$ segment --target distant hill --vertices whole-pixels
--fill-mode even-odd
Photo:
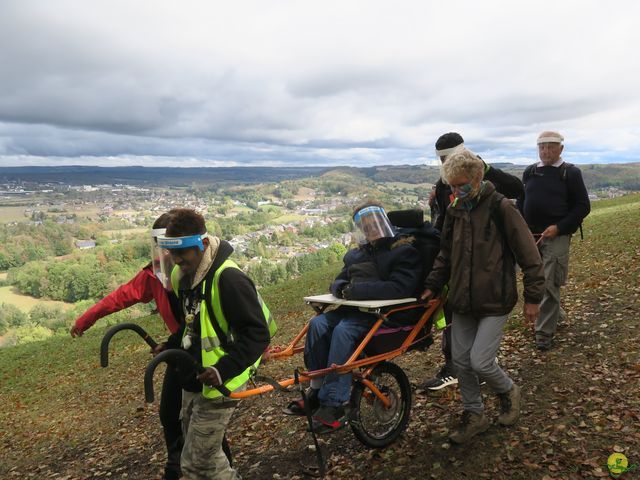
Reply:
[[[274,182],[320,175],[329,169],[320,167],[241,167],[195,168],[137,167],[105,167],[66,166],[62,167],[0,167],[0,182],[14,181],[45,183],[58,183],[75,185],[94,184],[165,185],[181,186],[193,184],[246,183]]]
[[[48,167],[0,167],[0,183],[11,181],[46,183],[58,183],[75,185],[92,184],[164,185],[181,186],[189,186],[193,184],[229,184],[274,183],[281,181],[323,176],[328,178],[345,180],[365,177],[377,182],[433,183],[441,176],[438,166],[414,165],[394,165],[396,166],[356,167],[238,167],[192,168],[136,167],[86,167],[82,166]],[[640,190],[640,163],[627,163],[623,164],[597,164],[579,165],[588,189],[616,187],[626,190]],[[526,166],[502,162],[491,165],[520,177]]]

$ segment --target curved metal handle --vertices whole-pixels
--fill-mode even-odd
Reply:
[[[144,329],[137,324],[131,323],[122,323],[110,328],[104,336],[101,343],[100,352],[100,363],[103,368],[108,366],[108,359],[109,357],[108,352],[109,342],[114,335],[120,331],[125,330],[134,330],[152,349],[156,348],[158,344],[147,333]]]
[[[158,354],[151,360],[146,369],[144,379],[145,399],[147,403],[153,403],[154,399],[153,377],[156,367],[161,363],[178,363],[183,368],[194,368],[199,374],[205,371],[205,369],[195,358],[185,351],[180,349],[168,349]],[[225,387],[221,387],[229,394],[230,393]],[[222,390],[220,391],[226,395]]]

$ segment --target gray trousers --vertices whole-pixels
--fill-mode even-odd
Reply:
[[[540,305],[540,313],[535,325],[535,330],[537,335],[551,336],[555,334],[558,323],[565,319],[566,315],[560,304],[560,292],[561,286],[565,284],[568,276],[569,254],[571,235],[560,235],[552,239],[544,239],[539,248],[543,262],[545,278],[545,293],[542,301]]]
[[[452,322],[452,349],[453,361],[457,369],[458,379],[464,409],[479,414],[483,413],[484,409],[479,381],[479,377],[485,380],[490,388],[497,394],[508,392],[513,387],[513,382],[495,361],[503,333],[503,327],[507,319],[507,315],[499,316],[476,317],[471,315],[458,314],[454,312]]]
[[[201,393],[188,392],[183,390],[183,399],[181,415],[183,424],[184,436],[184,445],[181,457],[181,468],[184,480],[241,480],[241,476],[229,464],[227,457],[222,448],[222,441],[228,424],[238,402],[221,399],[206,399]]]

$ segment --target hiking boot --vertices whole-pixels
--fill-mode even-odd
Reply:
[[[538,350],[545,351],[549,350],[553,344],[553,336],[541,333],[536,333],[536,347]]]
[[[465,410],[462,414],[461,422],[456,431],[449,436],[450,442],[457,444],[463,444],[467,442],[476,435],[485,431],[490,427],[490,423],[487,417],[482,413],[477,413]]]
[[[421,387],[422,389],[426,389],[434,391],[441,389],[450,385],[454,385],[458,383],[458,380],[451,366],[447,364],[445,364],[436,375],[432,378],[424,382]]]
[[[502,425],[507,426],[515,424],[519,417],[520,413],[521,391],[520,387],[514,383],[511,389],[507,392],[498,395],[500,402],[501,413],[498,418],[498,423]]]
[[[316,434],[331,433],[340,429],[346,425],[345,409],[341,406],[336,407],[332,406],[321,405],[313,416],[312,426],[313,430]]]

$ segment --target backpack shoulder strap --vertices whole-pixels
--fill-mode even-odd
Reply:
[[[504,223],[502,212],[500,210],[500,206],[505,196],[500,193],[496,191],[493,196],[489,208],[490,218],[496,226],[503,240],[505,236]],[[486,229],[486,235],[488,238],[490,226],[488,222]]]
[[[563,162],[560,166],[561,172],[561,180],[566,183],[567,179],[567,170],[572,167],[575,166],[571,163],[567,162]]]
[[[524,183],[535,173],[537,166],[536,162],[526,167],[523,173],[522,181]]]

